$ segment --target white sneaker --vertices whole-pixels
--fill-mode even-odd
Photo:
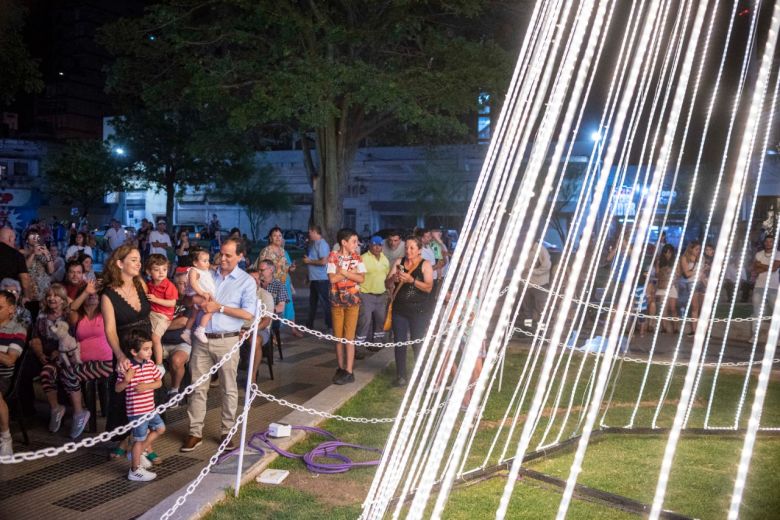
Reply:
[[[147,458],[145,454],[142,454],[140,460],[140,468],[143,469],[148,469],[152,467],[153,463]],[[132,464],[132,450],[128,450],[127,454],[127,458]]]
[[[52,409],[50,414],[49,431],[55,434],[60,428],[62,420],[66,411],[64,406],[61,405],[56,408]]]
[[[153,480],[157,477],[157,474],[141,467],[140,467],[135,470],[131,469],[128,473],[128,480],[132,481],[143,482],[147,482]]]
[[[166,370],[163,364],[158,364],[160,365],[156,365],[158,370],[160,372],[160,376],[162,379],[165,375],[166,374]]]
[[[191,337],[191,332],[189,329],[185,329],[181,334],[181,339],[186,343],[191,345],[192,342]]]
[[[12,439],[10,435],[6,436],[0,436],[0,456],[13,456],[13,446]]]
[[[208,339],[205,332],[205,328],[200,326],[195,329],[194,334],[195,338],[201,342],[203,343],[207,343]]]

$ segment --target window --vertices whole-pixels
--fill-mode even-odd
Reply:
[[[344,209],[344,214],[343,223],[346,228],[356,229],[356,209]]]
[[[29,175],[29,164],[25,161],[14,161],[14,176],[25,176]]]

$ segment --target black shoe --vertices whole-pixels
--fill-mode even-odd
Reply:
[[[395,387],[399,387],[399,388],[407,386],[407,382],[408,383],[406,379],[402,377],[397,377],[393,382],[393,386]]]
[[[351,383],[353,383],[355,380],[353,373],[347,372],[346,370],[342,370],[342,374],[339,378],[334,381],[334,384],[341,385]]]
[[[341,378],[343,374],[345,371],[338,367],[332,379],[332,383],[335,384],[343,384],[338,382]]]

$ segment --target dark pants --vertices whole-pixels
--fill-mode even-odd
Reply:
[[[401,342],[409,340],[416,340],[424,337],[429,323],[429,315],[425,312],[405,314],[393,310],[392,323],[392,327],[395,342]],[[397,346],[395,350],[396,371],[397,377],[407,379],[406,363],[407,353],[407,346]],[[413,344],[413,350],[415,358],[415,363],[418,358],[421,343]]]
[[[311,280],[309,286],[310,290],[309,299],[309,313],[306,325],[309,329],[313,328],[316,314],[318,301],[322,304],[326,328],[333,328],[332,321],[330,304],[329,300],[330,284],[329,280]]]
[[[23,415],[35,415],[35,396],[33,383],[34,378],[40,374],[42,367],[40,362],[31,349],[23,356],[21,368],[19,368],[17,390],[17,397],[21,406]]]

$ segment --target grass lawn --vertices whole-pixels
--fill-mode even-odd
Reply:
[[[357,518],[374,473],[374,468],[362,468],[338,475],[315,475],[307,471],[300,461],[278,458],[271,467],[291,470],[288,479],[280,486],[252,484],[242,488],[240,499],[228,498],[213,509],[208,518]],[[684,436],[679,443],[665,503],[667,509],[698,518],[723,518],[728,505],[742,442],[738,436]],[[609,434],[591,440],[578,483],[651,504],[667,436],[661,434],[641,435]],[[760,437],[756,444],[740,518],[776,518],[780,509],[780,471],[780,437]],[[511,455],[520,432],[507,439],[506,428],[499,429],[513,389],[505,386],[502,392],[492,392],[465,468],[496,464],[504,444],[510,447],[507,455]],[[453,489],[443,517],[470,519],[492,517],[506,482],[504,473],[492,479]],[[403,393],[391,386],[393,371],[392,366],[338,411],[343,415],[374,417],[393,417]],[[524,476],[516,485],[510,506],[509,518],[553,518],[562,493],[556,488]],[[612,380],[613,400],[604,422],[612,426],[624,426],[630,416],[645,366],[625,362]],[[745,374],[737,371],[719,374],[711,425],[731,425]],[[378,447],[383,445],[391,425],[361,425],[327,420],[322,426],[344,441]],[[650,372],[634,425],[647,427],[655,411],[668,368],[655,365]],[[554,413],[551,399],[531,445],[534,450],[548,421],[552,421],[548,443],[560,432],[563,440],[571,434],[580,416],[576,405],[566,426],[561,412]],[[622,519],[636,516],[586,499],[571,502],[568,518]],[[529,468],[566,480],[574,449],[566,449],[527,464]],[[563,385],[563,404],[574,388],[574,405],[581,403],[585,382],[574,385],[574,375],[582,358],[575,353],[565,379],[562,365],[556,380]],[[658,427],[670,426],[685,369],[676,369],[667,401],[659,413]],[[688,426],[701,428],[713,373],[705,371]],[[762,424],[780,425],[780,387],[770,384]],[[526,359],[525,351],[512,349],[507,357],[506,374],[519,374]],[[303,454],[322,440],[311,436],[296,446],[295,451]],[[498,449],[485,461],[485,455],[499,430]],[[584,359],[584,373],[589,375],[593,357]],[[366,455],[345,450],[345,454],[358,460]],[[748,407],[752,396],[752,386],[748,391]],[[553,387],[552,400],[560,387]]]

